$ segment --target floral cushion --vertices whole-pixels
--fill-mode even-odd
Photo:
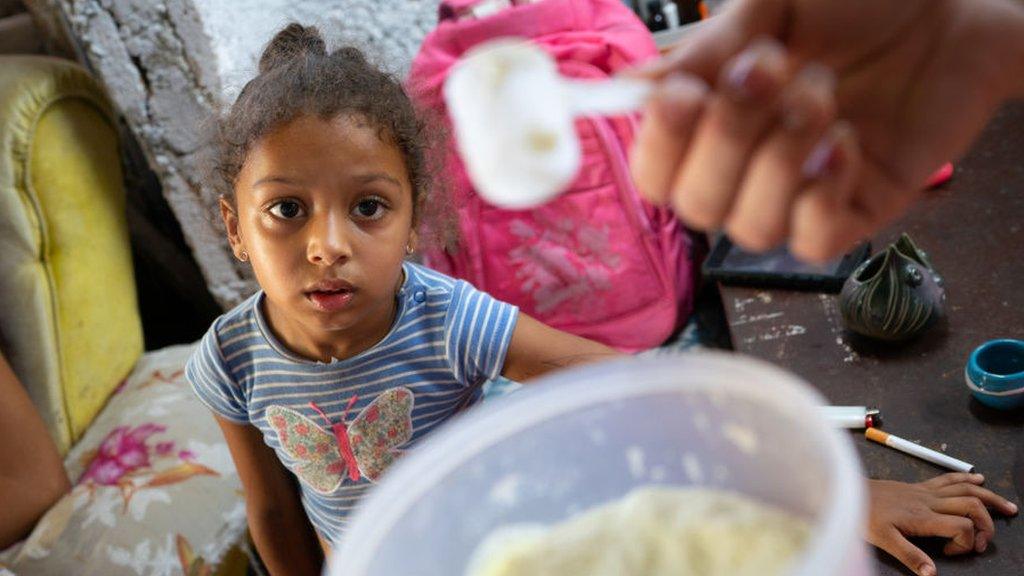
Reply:
[[[72,491],[50,509],[26,541],[0,553],[0,575],[6,569],[20,575],[102,574],[151,575],[211,574],[226,553],[243,539],[246,522],[241,486],[227,446],[210,412],[195,398],[182,372],[193,346],[175,346],[144,355],[64,461],[67,470],[75,485]]]

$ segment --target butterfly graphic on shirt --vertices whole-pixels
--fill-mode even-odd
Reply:
[[[318,493],[327,494],[334,492],[346,478],[354,482],[364,477],[374,482],[401,453],[397,448],[410,440],[412,433],[411,415],[414,401],[412,391],[402,387],[387,390],[378,396],[350,422],[346,422],[350,410],[358,400],[358,396],[352,397],[339,421],[333,421],[312,401],[309,405],[328,424],[326,429],[294,409],[276,405],[267,408],[266,417],[270,425],[277,433],[282,449],[297,462],[294,472]]]

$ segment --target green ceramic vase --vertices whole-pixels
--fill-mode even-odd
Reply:
[[[903,234],[898,240],[860,265],[850,276],[844,285],[839,298],[839,308],[847,328],[855,333],[874,338],[892,341],[905,340],[916,336],[926,329],[932,321],[943,313],[945,295],[941,278],[935,271],[926,254],[918,248],[907,235]]]

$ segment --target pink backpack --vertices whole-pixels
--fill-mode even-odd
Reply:
[[[692,308],[695,280],[689,235],[669,210],[649,205],[640,198],[632,182],[626,156],[636,133],[637,117],[625,117],[593,118],[577,121],[583,155],[581,171],[568,191],[543,207],[525,211],[504,210],[488,204],[477,195],[452,147],[448,167],[453,202],[458,208],[459,245],[453,250],[427,250],[425,263],[440,271],[466,280],[499,299],[518,305],[522,310],[549,325],[630,352],[661,345],[687,318]],[[456,19],[454,15],[480,0],[446,0],[441,3],[438,27],[426,37],[412,65],[408,82],[410,93],[420,106],[445,115],[442,86],[452,66],[467,50],[482,42],[505,36],[526,37],[553,55],[564,75],[600,79],[658,54],[652,36],[636,16],[618,0],[550,0],[518,5],[479,19]]]

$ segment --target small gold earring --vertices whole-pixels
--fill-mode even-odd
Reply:
[[[243,262],[244,262],[248,261],[249,257],[248,253],[244,250],[243,250],[238,254],[238,259]]]
[[[414,248],[409,244],[408,243],[405,249],[407,255],[412,255],[414,252]]]

